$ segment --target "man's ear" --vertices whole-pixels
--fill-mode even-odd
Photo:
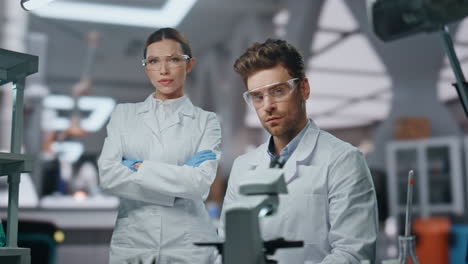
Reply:
[[[310,94],[310,85],[306,76],[302,81],[301,88],[301,94],[303,99],[306,100],[309,98]]]
[[[196,62],[196,59],[194,58],[190,58],[187,63],[187,67],[186,72],[188,73],[192,71],[192,69]]]

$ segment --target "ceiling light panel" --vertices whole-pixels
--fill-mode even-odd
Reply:
[[[155,28],[166,27],[174,27],[179,24],[191,9],[197,0],[169,0],[160,8],[154,8],[130,6],[111,4],[72,1],[56,1],[43,8],[32,11],[35,15],[47,18],[76,21],[130,26]]]
[[[73,1],[88,2],[95,3],[110,4],[127,6],[131,4],[131,6],[145,7],[152,8],[162,8],[164,4],[166,4],[167,0],[130,0],[132,1],[126,0],[71,0]],[[59,1],[64,1],[62,0],[56,0]]]
[[[289,20],[290,14],[289,10],[287,9],[281,9],[273,18],[273,22],[275,26],[286,26]]]

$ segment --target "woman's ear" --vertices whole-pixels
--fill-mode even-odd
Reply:
[[[191,72],[194,65],[195,65],[196,59],[194,58],[190,58],[187,63],[187,67],[186,71],[187,73]]]

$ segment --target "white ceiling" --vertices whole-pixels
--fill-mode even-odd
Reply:
[[[438,95],[441,100],[445,101],[451,100],[458,97],[455,89],[451,84],[455,82],[455,77],[447,58],[445,58],[443,67],[440,73],[440,79],[438,85]],[[461,66],[464,70],[465,76],[466,79],[468,66],[468,19],[464,19],[460,24],[454,41],[455,49],[457,56],[460,61]]]
[[[308,102],[308,108],[309,114],[321,127],[331,129],[367,125],[385,118],[389,113],[392,96],[391,81],[380,59],[364,34],[360,33],[358,24],[343,0],[327,0],[324,5],[319,24],[319,28],[311,48],[312,56],[308,60],[308,66],[307,75],[311,84],[311,96]],[[439,99],[443,102],[457,98],[456,90],[450,84],[456,80],[446,59],[445,66],[441,71],[441,78],[438,88]],[[464,20],[461,24],[455,38],[455,49],[464,69],[468,69],[468,19]]]
[[[319,24],[319,28],[311,48],[312,55],[309,59],[307,75],[309,77],[312,88],[311,97],[307,103],[310,110],[310,115],[321,128],[338,128],[358,126],[369,124],[374,121],[382,119],[388,114],[390,102],[389,98],[381,98],[377,96],[384,93],[391,95],[391,83],[383,64],[365,36],[359,32],[359,25],[348,9],[343,0],[329,0],[325,2]],[[331,100],[330,104],[318,102]]]
[[[360,33],[358,24],[343,0],[326,0],[324,5],[311,49],[311,58],[306,58],[307,66],[307,76],[311,85],[311,96],[307,103],[309,114],[322,128],[329,129],[367,125],[385,118],[389,111],[392,98],[391,80],[383,64],[365,35]],[[49,50],[53,50],[53,55],[49,56],[48,73],[49,80],[71,79],[79,77],[81,63],[73,61],[77,58],[70,56],[70,47],[73,47],[73,53],[83,54],[84,50],[82,40],[78,37],[92,28],[102,32],[102,48],[98,55],[100,63],[95,72],[96,79],[107,80],[114,82],[138,83],[145,79],[139,65],[142,41],[153,30],[140,28],[92,24],[83,22],[69,22],[31,17],[31,30],[49,33]],[[220,0],[199,0],[179,26],[191,42],[195,53],[199,58],[208,50],[229,39],[230,30],[238,21],[242,14],[255,11],[259,15],[277,10],[280,1],[270,0],[255,1],[241,0],[236,1]],[[456,90],[449,84],[455,80],[447,61],[441,72],[438,92],[440,100],[445,101],[456,98]],[[464,68],[468,69],[468,19],[462,22],[455,38],[456,50]],[[275,16],[273,23],[276,25],[276,34],[283,37],[290,14],[284,9]],[[165,0],[131,0],[132,5],[142,7],[161,6]],[[246,117],[246,125],[256,127],[260,125],[254,112],[250,109]],[[128,5],[129,1],[121,0],[88,0],[88,2],[96,2]],[[120,72],[117,76],[115,70]]]

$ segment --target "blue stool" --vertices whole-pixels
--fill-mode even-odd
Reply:
[[[450,244],[449,254],[450,260],[450,264],[457,264],[468,263],[468,225],[463,225],[458,224],[458,225],[451,225]]]

